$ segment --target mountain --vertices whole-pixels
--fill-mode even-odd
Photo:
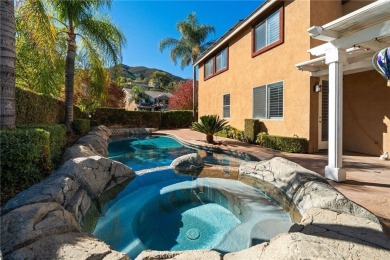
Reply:
[[[133,80],[138,79],[136,78],[146,79],[146,82],[150,82],[149,81],[155,71],[161,71],[166,73],[171,80],[172,81],[177,81],[175,82],[186,80],[178,76],[176,76],[168,72],[161,70],[153,68],[150,68],[142,66],[131,67],[124,64],[120,64],[115,67],[110,69],[117,69],[119,75],[117,76],[121,76],[126,78],[130,78]]]

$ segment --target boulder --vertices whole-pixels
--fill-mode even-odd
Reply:
[[[372,247],[375,247],[389,250],[390,254],[390,239],[383,231],[381,224],[372,221],[365,218],[344,213],[338,213],[330,210],[326,210],[318,208],[310,208],[305,214],[302,219],[301,223],[299,223],[302,228],[299,232],[309,235],[320,236],[324,236],[323,233],[328,232],[332,232],[349,237],[353,240],[359,240],[359,244],[365,244]]]
[[[127,179],[131,179],[135,177],[135,172],[128,167],[118,162],[99,156],[94,156],[90,157],[86,157],[70,160],[63,164],[53,175],[57,175],[69,177],[79,183],[80,187],[86,191],[89,197],[93,199],[97,198],[101,193],[113,185],[113,183],[119,183]]]
[[[103,125],[100,125],[95,127],[91,130],[96,131],[101,131],[105,132],[105,134],[109,137],[111,137],[112,133],[112,131],[107,127]]]
[[[17,194],[15,197],[8,201],[6,205],[2,209],[2,214],[5,214],[14,209],[30,204],[44,202],[56,202],[61,205],[65,207],[70,203],[77,192],[80,188],[80,184],[72,178],[62,175],[57,175],[53,174],[46,179],[34,185],[28,189],[22,192]]]
[[[196,153],[191,153],[193,154],[188,154],[177,158],[172,162],[170,166],[176,171],[185,173],[196,172],[200,172],[204,165],[203,159]]]
[[[41,238],[33,243],[13,252],[7,256],[10,259],[94,259],[117,260],[129,260],[129,257],[125,254],[114,251],[107,245],[103,242],[85,233],[80,233],[70,232],[68,233]]]
[[[263,243],[258,245],[257,245],[241,251],[229,253],[225,255],[224,255],[223,259],[226,260],[244,260],[242,259],[249,260],[255,260],[260,259],[262,253],[265,248],[268,244],[269,243]]]
[[[201,259],[214,260],[218,260],[222,259],[221,255],[218,252],[210,250],[198,250],[176,251],[156,251],[146,250],[141,253],[141,254],[137,256],[135,260],[139,260],[162,259],[181,259],[185,260],[190,259]]]
[[[68,232],[75,232],[80,231],[80,227],[78,223],[71,214],[67,211],[58,203],[50,202],[52,203],[38,203],[21,207],[10,212],[2,216],[1,221],[1,245],[2,251],[5,256],[14,251],[33,243],[43,237],[56,235]]]
[[[295,163],[279,157],[276,157],[270,160],[261,162],[246,162],[241,164],[239,168],[239,180],[256,187],[255,181],[261,182],[261,188],[266,189],[265,193],[277,200],[283,205],[296,206],[302,216],[309,209],[313,207],[333,210],[340,213],[347,213],[363,217],[375,222],[380,223],[374,214],[348,199],[330,185],[327,182],[323,177],[316,173],[306,169]],[[250,181],[246,180],[249,175],[253,179]],[[278,193],[282,193],[280,197]]]
[[[91,145],[100,156],[107,157],[108,155],[108,144],[106,140],[94,134],[87,134],[79,139],[77,142],[78,145]]]
[[[63,162],[65,162],[69,160],[81,157],[86,157],[99,155],[91,145],[87,144],[82,145],[78,144],[76,144],[66,149],[62,159]]]

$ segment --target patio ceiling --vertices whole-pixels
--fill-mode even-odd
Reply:
[[[322,26],[313,26],[307,30],[312,38],[328,42],[308,50],[311,54],[318,57],[311,60],[296,64],[297,68],[304,71],[309,71],[311,76],[321,76],[328,75],[328,65],[325,64],[325,53],[329,50],[334,48],[346,50],[347,56],[347,60],[343,67],[344,75],[365,71],[373,69],[371,62],[372,57],[377,51],[390,46],[390,1],[386,0],[379,0],[371,4]]]

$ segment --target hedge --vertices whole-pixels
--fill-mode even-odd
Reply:
[[[288,137],[281,136],[269,135],[266,133],[260,133],[257,137],[257,143],[265,147],[292,153],[306,153],[308,149],[308,141],[306,138]]]
[[[14,194],[38,182],[49,174],[51,162],[50,159],[50,133],[44,130],[35,128],[33,129],[24,129],[0,130],[0,145],[1,149],[0,158],[1,182],[1,197],[2,203],[10,198]]]
[[[127,111],[123,109],[119,108],[98,108],[92,115],[90,119],[96,121],[99,125],[102,124],[108,127],[122,127],[135,128],[139,127],[148,128],[159,128],[160,124],[160,112],[138,111]]]
[[[248,140],[246,136],[244,131],[239,130],[231,126],[227,126],[221,131],[216,133],[215,136],[218,136],[233,139],[238,140],[244,142],[248,142]]]
[[[164,112],[156,111],[153,112],[149,111],[127,111],[123,109],[119,108],[98,108],[92,115],[91,120],[95,126],[97,123],[98,125],[102,124],[110,127],[147,128],[182,128],[189,127],[193,121],[193,116],[192,111],[184,110],[162,111]]]
[[[193,121],[194,116],[193,115],[193,111],[189,110],[173,110],[171,111],[165,111],[161,112],[161,128],[165,129],[170,128],[185,128],[190,127]]]
[[[87,134],[90,130],[91,126],[90,124],[90,120],[88,119],[74,119],[73,124],[73,130],[78,134],[83,135]]]
[[[54,168],[60,163],[63,151],[66,145],[67,140],[66,137],[66,129],[65,125],[58,124],[54,125],[43,125],[41,124],[37,125],[19,125],[16,127],[21,128],[25,128],[23,129],[30,128],[28,129],[35,128],[42,129],[50,133],[50,150],[51,154],[50,155],[50,159],[52,164],[52,168]]]
[[[29,90],[25,90],[17,87],[15,91],[16,105],[16,124],[57,124],[65,122],[65,103],[60,100],[47,95],[40,94],[33,92]],[[79,107],[75,106],[74,109],[74,118],[86,118],[87,115],[81,111]]]
[[[262,124],[259,120],[251,119],[245,119],[244,121],[245,123],[244,132],[249,142],[254,143],[255,143],[257,136],[261,131],[261,124]]]

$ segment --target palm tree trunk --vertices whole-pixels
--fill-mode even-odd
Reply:
[[[68,132],[72,132],[72,125],[74,112],[73,109],[74,83],[75,66],[76,44],[76,36],[71,29],[68,34],[67,45],[66,65],[65,72],[65,104],[66,108],[65,113],[65,124]]]
[[[0,0],[0,62],[1,60],[0,67],[0,128],[14,128],[15,126],[16,115],[15,100],[15,57],[16,59],[15,50],[15,33],[16,35],[14,19],[14,0]]]
[[[198,121],[197,114],[197,101],[196,84],[196,68],[197,67],[193,66],[193,121],[196,122]],[[193,62],[194,64],[194,61]]]

